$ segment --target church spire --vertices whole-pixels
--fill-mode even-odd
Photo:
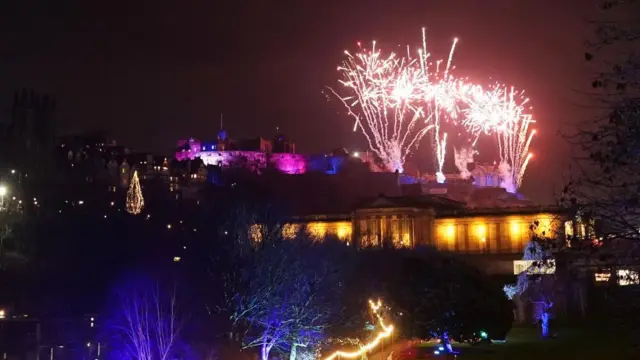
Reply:
[[[227,134],[223,126],[223,115],[221,112],[220,117],[220,129],[218,133],[218,140],[221,141],[226,141],[227,139]]]

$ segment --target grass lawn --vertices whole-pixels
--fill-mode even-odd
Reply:
[[[591,329],[572,328],[568,329],[552,329],[552,333],[556,334],[555,339],[541,340],[538,331],[533,328],[513,328],[509,334],[505,343],[473,346],[469,345],[453,346],[461,352],[459,359],[464,360],[482,360],[486,359],[497,360],[507,359],[520,360],[534,359],[538,360],[569,359],[581,360],[600,359],[615,360],[640,359],[640,349],[632,347],[617,339],[614,335],[603,330],[599,331]]]

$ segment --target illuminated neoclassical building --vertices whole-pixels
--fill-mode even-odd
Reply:
[[[406,247],[410,248],[423,245],[433,246],[439,250],[467,255],[488,255],[475,258],[494,259],[493,272],[505,273],[514,271],[514,260],[521,259],[524,247],[535,233],[549,237],[563,236],[565,219],[562,213],[556,208],[535,206],[528,202],[516,201],[512,204],[503,203],[498,206],[480,207],[469,201],[452,200],[452,196],[427,194],[388,197],[383,195],[357,203],[350,213],[309,215],[295,218],[293,222],[285,226],[283,232],[285,237],[292,237],[303,227],[310,236],[319,239],[334,237],[359,248],[376,247]],[[479,192],[493,192],[495,198],[503,195],[504,189],[484,190]]]
[[[358,247],[390,246],[395,247],[414,247],[420,245],[430,245],[444,251],[471,253],[520,253],[532,235],[531,225],[537,221],[538,225],[536,231],[539,235],[556,236],[561,229],[562,220],[557,210],[532,206],[528,207],[471,209],[465,207],[465,204],[434,195],[387,197],[382,196],[360,204],[356,208],[351,214],[337,215],[317,215],[296,218],[297,222],[284,226],[285,237],[293,236],[303,225],[311,236],[317,238],[334,237]]]
[[[358,206],[353,215],[352,241],[355,245],[363,247],[387,245],[397,247],[413,247],[419,245],[431,245],[442,251],[468,253],[521,254],[524,247],[531,237],[532,233],[531,225],[537,221],[538,225],[536,232],[556,236],[562,222],[556,210],[537,207],[487,208],[469,208],[462,203],[438,196],[430,195],[421,195],[393,198],[381,197]]]

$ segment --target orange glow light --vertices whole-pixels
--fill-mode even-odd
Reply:
[[[337,351],[328,357],[323,360],[332,360],[338,358],[345,358],[350,359],[357,358],[377,347],[380,342],[386,338],[390,337],[393,331],[393,325],[385,325],[381,315],[379,313],[380,308],[382,307],[382,303],[379,299],[377,303],[375,303],[371,300],[369,300],[370,306],[373,313],[378,319],[379,324],[382,329],[382,331],[378,334],[374,340],[367,344],[362,346],[358,351],[349,352]]]

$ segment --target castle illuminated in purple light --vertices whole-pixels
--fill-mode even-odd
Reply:
[[[295,143],[282,134],[278,134],[271,140],[262,137],[239,140],[230,139],[225,129],[220,129],[215,141],[204,141],[194,138],[178,141],[175,155],[176,161],[184,161],[200,159],[205,166],[219,166],[223,168],[244,168],[255,171],[268,168],[276,169],[283,173],[292,175],[303,174],[310,172],[321,172],[329,174],[336,174],[348,158],[357,159],[365,163],[371,172],[386,172],[383,168],[376,165],[373,155],[369,152],[349,154],[345,149],[335,150],[329,154],[313,155],[296,154]],[[447,174],[448,182],[471,182],[478,187],[498,187],[500,183],[499,171],[496,165],[482,164],[476,164],[470,173],[470,179],[461,178],[459,174]],[[431,174],[413,174],[409,176],[402,176],[407,182],[436,182],[435,175]]]
[[[272,141],[261,137],[236,141],[229,138],[225,130],[221,128],[215,141],[203,141],[193,138],[178,141],[178,146],[175,157],[177,161],[193,160],[199,157],[205,165],[226,167],[239,166],[257,170],[272,167],[277,169],[286,174],[304,174],[307,170],[307,161],[304,156],[295,153],[295,143],[281,134],[276,135]]]

